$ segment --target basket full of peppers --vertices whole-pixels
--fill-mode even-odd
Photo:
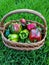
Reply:
[[[38,49],[42,46],[43,46],[46,36],[47,31],[46,22],[45,18],[39,13],[33,10],[25,9],[18,9],[20,10],[15,10],[10,12],[7,14],[2,18],[2,22],[0,24],[0,29],[2,36],[2,37],[4,43],[7,47],[19,50],[33,50]],[[24,12],[31,13],[37,15],[44,21],[44,25],[41,24],[37,22],[31,20],[27,20],[23,18],[19,20],[12,20],[9,22],[7,22],[4,26],[4,23],[3,23],[6,18],[12,14],[18,13],[22,13],[20,12]]]

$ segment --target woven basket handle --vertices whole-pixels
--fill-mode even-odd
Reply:
[[[24,12],[37,15],[38,16],[42,19],[44,23],[44,27],[46,28],[47,24],[46,26],[46,21],[42,14],[34,10],[26,9],[17,9],[19,10],[15,10],[10,12],[3,17],[1,21],[1,26],[5,25],[4,24],[4,20],[5,21],[7,17],[13,14],[16,14]]]

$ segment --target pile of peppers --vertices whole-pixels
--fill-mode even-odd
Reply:
[[[24,19],[20,19],[19,23],[15,22],[17,23],[13,23],[9,25],[4,34],[5,34],[5,37],[9,40],[15,42],[25,42],[23,43],[28,42],[30,43],[31,42],[36,42],[41,40],[42,38],[42,32],[41,31],[43,30],[38,29],[36,23],[28,23],[27,25],[27,21]]]

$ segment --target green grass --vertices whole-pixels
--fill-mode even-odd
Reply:
[[[0,0],[0,22],[1,20],[1,19],[4,15],[13,10],[25,8],[32,9],[37,11],[43,14],[44,17],[46,18],[48,30],[47,31],[47,37],[45,43],[45,45],[38,50],[30,51],[21,51],[10,49],[5,46],[2,41],[1,34],[0,37],[0,65],[49,65],[49,0]],[[17,19],[23,18],[31,20],[36,20],[40,22],[42,22],[41,19],[34,15],[25,13],[26,14],[22,13],[21,14],[17,14],[13,15],[6,20],[6,22],[10,20],[14,19],[18,20]]]

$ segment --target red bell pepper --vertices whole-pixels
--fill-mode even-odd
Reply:
[[[31,24],[27,24],[27,28],[28,30],[35,29],[36,28],[36,24],[34,23],[29,23]]]
[[[42,36],[40,30],[36,29],[32,29],[29,35],[30,42],[31,40],[33,43],[36,39],[36,41],[40,41],[42,38]]]
[[[20,29],[20,24],[13,24],[13,25],[15,32],[19,32],[21,28]]]
[[[26,20],[25,19],[21,19],[20,21],[22,24],[26,24]]]
[[[11,33],[19,33],[21,31],[22,27],[21,25],[17,23],[13,23],[13,25],[12,23],[10,27]]]

